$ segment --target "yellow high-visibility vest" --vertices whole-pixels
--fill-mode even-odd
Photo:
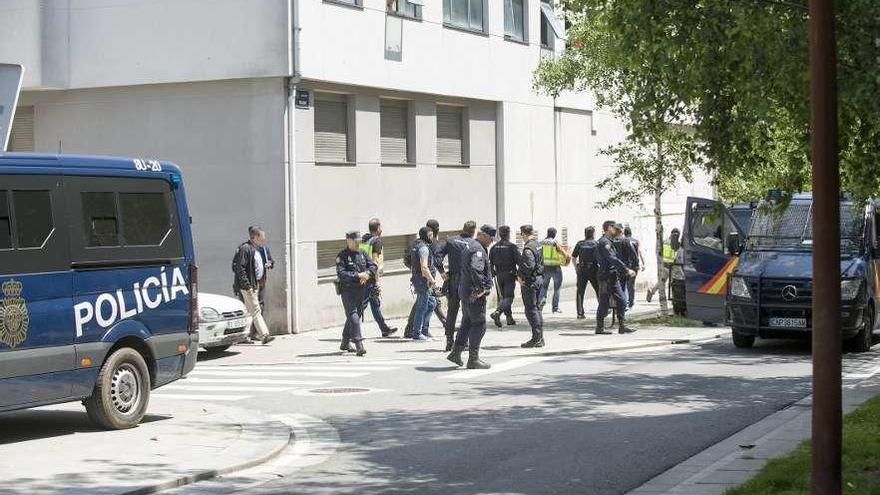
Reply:
[[[564,263],[561,255],[558,251],[556,245],[550,244],[542,244],[542,252],[544,264],[546,266],[560,266]]]
[[[670,264],[674,263],[676,255],[676,251],[673,249],[669,243],[664,243],[662,249],[662,259],[663,263]]]
[[[359,243],[359,250],[363,252],[367,257],[367,259],[372,261],[373,246],[368,240],[367,242],[363,242]]]

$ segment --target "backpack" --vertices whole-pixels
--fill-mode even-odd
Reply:
[[[412,254],[413,248],[415,244],[415,240],[408,245],[403,257],[403,263],[405,267],[411,269],[412,267]]]

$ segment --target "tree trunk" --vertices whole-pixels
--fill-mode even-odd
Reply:
[[[664,282],[664,270],[662,254],[663,250],[663,239],[664,233],[662,219],[663,170],[663,158],[661,145],[657,142],[657,174],[654,192],[654,214],[656,241],[657,275],[661,313],[664,316],[668,314],[668,307],[666,287],[668,282]],[[671,273],[667,273],[665,277],[671,277]]]

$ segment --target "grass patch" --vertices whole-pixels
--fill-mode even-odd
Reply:
[[[843,493],[849,495],[880,495],[880,395],[867,402],[844,418],[843,439]],[[790,455],[769,461],[756,477],[739,487],[727,491],[725,495],[799,495],[809,493],[810,485],[810,442],[804,442]]]
[[[639,319],[634,322],[642,325],[653,326],[676,327],[700,327],[704,326],[702,322],[677,315],[664,315],[653,317],[646,319]]]

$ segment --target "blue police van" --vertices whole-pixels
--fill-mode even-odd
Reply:
[[[186,376],[195,366],[198,347],[197,274],[186,199],[180,169],[168,162],[102,157],[9,153],[0,155],[0,412],[71,401],[82,401],[91,420],[101,428],[116,429],[135,427],[147,411],[151,390]]]
[[[731,325],[734,345],[741,348],[751,347],[757,338],[809,338],[812,326],[812,198],[810,194],[796,194],[783,206],[773,205],[774,199],[737,211],[710,200],[689,197],[686,218],[683,260],[686,278],[688,315],[697,319]],[[840,204],[841,257],[842,337],[851,351],[865,352],[870,350],[875,341],[880,273],[880,206],[873,200],[863,208],[843,199]]]

